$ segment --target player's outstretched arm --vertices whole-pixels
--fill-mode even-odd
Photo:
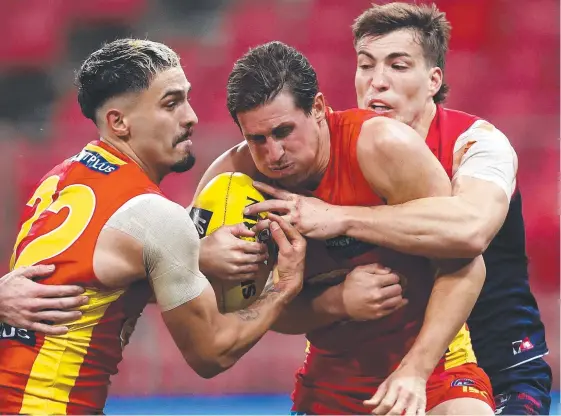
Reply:
[[[386,118],[374,118],[365,123],[358,143],[357,154],[360,167],[372,189],[385,198],[389,205],[401,204],[427,197],[445,197],[451,195],[451,185],[445,171],[417,133],[407,125]],[[411,350],[415,365],[420,365],[427,376],[430,374],[450,343],[466,321],[476,301],[485,279],[485,266],[480,256],[472,260],[444,260],[437,263],[439,274],[435,281],[423,327]],[[443,325],[440,314],[446,314],[446,325]],[[415,351],[424,351],[419,356],[415,355]]]
[[[182,207],[158,195],[142,195],[131,200],[117,211],[109,220],[97,243],[94,258],[94,268],[99,280],[108,287],[120,288],[137,280],[147,278],[151,283],[165,323],[188,364],[201,376],[207,378],[212,377],[229,368],[258,341],[271,326],[282,310],[298,293],[302,288],[306,245],[305,239],[289,224],[272,215],[271,232],[274,240],[278,246],[278,281],[248,308],[235,313],[223,314],[219,312],[215,295],[207,279],[199,270],[199,238],[195,226]]]
[[[83,287],[62,285],[44,285],[33,281],[32,279],[46,277],[54,271],[54,266],[38,265],[37,266],[23,267],[16,269],[0,278],[0,322],[19,328],[41,332],[47,335],[62,335],[68,332],[68,328],[62,324],[81,318],[81,312],[75,309],[87,303],[88,299],[84,296],[80,296],[84,291]],[[44,322],[48,322],[57,325],[50,325]]]
[[[270,328],[283,309],[298,293],[302,287],[306,245],[304,238],[291,226],[280,218],[272,216],[271,231],[278,248],[278,281],[266,289],[258,299],[248,308],[233,313],[221,314],[218,310],[215,295],[210,285],[206,284],[201,294],[189,300],[181,298],[181,287],[185,284],[179,280],[169,282],[169,277],[154,270],[152,280],[158,302],[162,308],[162,314],[166,324],[185,359],[198,374],[206,378],[212,377],[226,370],[236,363]],[[196,258],[185,271],[186,275],[192,274],[192,278],[204,279],[196,267]],[[198,245],[195,239],[191,244]],[[193,255],[199,255],[197,250]]]
[[[505,135],[486,122],[479,121],[458,139],[455,156],[458,166],[452,182],[452,195],[443,197],[435,196],[413,200],[402,204],[372,207],[367,224],[358,216],[347,216],[344,234],[366,241],[391,248],[405,253],[437,258],[473,258],[484,252],[504,222],[508,209],[510,198],[515,188],[515,180],[517,168],[517,156]],[[416,162],[406,159],[402,159],[404,166]]]

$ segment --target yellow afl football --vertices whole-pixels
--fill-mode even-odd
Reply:
[[[232,225],[243,223],[249,228],[256,224],[260,217],[254,216],[244,216],[243,211],[248,206],[265,200],[264,196],[252,186],[253,180],[248,176],[238,172],[230,172],[220,174],[214,178],[205,186],[196,199],[190,212],[190,216],[196,227],[200,238],[210,235],[219,228],[225,225]],[[256,280],[250,280],[239,282],[211,282],[216,294],[219,309],[223,312],[230,312],[246,308],[258,298],[263,291],[272,268],[272,264],[263,267],[262,275]],[[270,234],[262,233],[260,237],[265,238]],[[255,241],[255,238],[243,237],[247,240]]]

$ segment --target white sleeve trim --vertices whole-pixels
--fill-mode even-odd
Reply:
[[[505,135],[485,120],[477,120],[468,130],[458,137],[454,147],[454,154],[469,146],[462,156],[457,170],[454,174],[453,179],[463,175],[491,182],[499,186],[505,193],[509,201],[516,187],[516,176],[518,165],[518,161],[516,153]]]

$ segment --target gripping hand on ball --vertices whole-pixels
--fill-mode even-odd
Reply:
[[[271,221],[270,226],[272,237],[278,248],[278,252],[275,287],[278,290],[287,293],[291,299],[297,295],[302,288],[303,284],[306,250],[306,241],[298,231],[281,217],[274,214],[268,214],[268,219]]]
[[[243,224],[238,224],[231,226],[222,226],[214,232],[201,240],[199,260],[199,266],[202,272],[210,279],[237,281],[256,279],[264,273],[268,273],[268,266],[264,263],[268,258],[267,246],[262,243],[242,240],[242,237],[254,237],[255,233]]]
[[[254,182],[253,184],[256,189],[273,197],[274,198],[248,206],[245,211],[245,215],[256,215],[262,212],[273,212],[281,214],[283,219],[294,226],[299,233],[306,237],[323,240],[335,237],[344,234],[343,226],[337,221],[340,217],[336,212],[341,208],[327,203],[319,199],[300,195],[276,188],[260,182]]]

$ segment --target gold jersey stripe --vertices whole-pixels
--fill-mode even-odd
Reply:
[[[64,336],[46,336],[43,345],[36,358],[29,377],[25,390],[20,413],[25,414],[65,414],[71,391],[79,375],[82,364],[87,353],[91,341],[93,330],[103,317],[108,307],[120,298],[126,290],[117,290],[110,292],[101,292],[89,289],[83,294],[89,297],[89,303],[80,309],[83,314],[80,319],[68,325],[70,331]]]
[[[470,334],[466,324],[464,324],[459,332],[449,346],[444,358],[445,358],[444,366],[446,370],[468,363],[477,363],[476,357],[472,346]]]

